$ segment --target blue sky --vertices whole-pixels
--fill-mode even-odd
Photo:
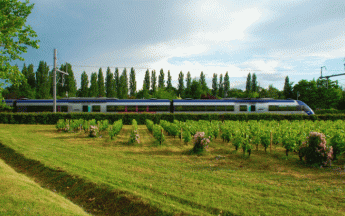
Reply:
[[[213,73],[222,74],[229,72],[231,88],[245,89],[245,84],[248,73],[256,73],[260,86],[267,88],[269,84],[281,90],[283,89],[285,77],[289,76],[291,82],[295,84],[302,79],[310,80],[320,78],[320,66],[326,66],[325,75],[344,73],[345,41],[345,0],[338,0],[280,0],[247,1],[209,0],[188,1],[184,0],[91,0],[29,0],[36,5],[26,22],[37,32],[40,41],[38,50],[30,48],[23,56],[26,64],[33,63],[36,67],[42,59],[53,66],[53,49],[57,48],[59,65],[67,61],[72,64],[79,89],[81,72],[86,71],[90,77],[91,72],[97,72],[101,65],[104,73],[107,67],[119,67],[121,73],[124,67],[134,67],[137,73],[137,90],[141,89],[146,68],[155,69],[158,73],[162,67],[167,80],[167,71],[170,70],[174,86],[177,86],[178,72],[183,71],[185,75],[190,70],[192,77],[199,78],[201,70],[205,73],[210,89]],[[332,78],[345,87],[345,76]],[[15,61],[21,68],[25,62]],[[79,67],[81,66],[97,66],[95,67]],[[113,73],[116,68],[111,68]]]

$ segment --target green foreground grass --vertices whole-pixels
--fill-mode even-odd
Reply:
[[[67,199],[47,189],[42,189],[39,185],[29,178],[22,174],[17,173],[2,160],[0,158],[0,215],[71,215],[89,215],[84,210]]]
[[[28,174],[40,180],[41,185],[55,189],[61,194],[96,215],[123,215],[130,211],[131,215],[274,215],[344,215],[345,210],[344,171],[329,169],[310,168],[299,163],[297,154],[286,158],[284,148],[276,147],[272,153],[265,153],[263,149],[253,150],[250,158],[242,156],[242,151],[235,152],[233,146],[218,139],[213,141],[207,154],[202,156],[188,155],[188,151],[193,148],[192,143],[185,145],[177,138],[167,137],[166,146],[159,146],[144,125],[138,125],[142,143],[136,146],[127,146],[131,126],[124,126],[116,140],[111,140],[104,134],[102,138],[89,138],[83,133],[78,134],[58,132],[53,125],[2,125],[0,127],[0,157],[13,166],[24,171],[31,170]]]

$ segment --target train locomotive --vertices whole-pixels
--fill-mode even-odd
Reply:
[[[207,100],[195,99],[176,99],[171,101],[167,99],[157,99],[153,98],[149,99],[128,99],[106,98],[64,98],[57,100],[57,112],[91,112],[114,113],[129,113],[133,112],[138,113],[232,113],[236,114],[241,113],[266,113],[289,114],[297,114],[314,115],[313,111],[308,105],[301,101],[291,99],[283,100],[268,98],[228,98]],[[6,104],[14,108],[13,112],[53,112],[53,99],[5,99]]]

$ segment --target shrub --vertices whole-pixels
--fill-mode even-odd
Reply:
[[[123,124],[121,119],[115,122],[114,123],[110,128],[109,126],[109,132],[108,130],[109,135],[111,138],[112,139],[121,131]]]
[[[57,130],[60,131],[64,130],[66,126],[65,120],[63,119],[59,119],[56,125]]]
[[[90,125],[90,130],[89,137],[97,137],[99,132],[98,126],[92,125]]]
[[[182,132],[182,136],[185,144],[187,144],[191,139],[191,135],[189,131],[187,130],[183,130]]]
[[[210,144],[210,138],[212,137],[205,137],[205,133],[203,132],[196,132],[194,136],[194,145],[193,150],[192,148],[193,153],[200,154],[204,152],[208,147],[209,142]]]
[[[331,138],[330,143],[330,144],[333,148],[333,152],[334,160],[336,160],[338,155],[339,157],[345,150],[345,143],[344,136],[338,132]]]
[[[304,158],[306,163],[309,164],[316,164],[320,166],[331,166],[331,161],[333,158],[333,150],[332,146],[328,147],[326,142],[325,135],[321,133],[315,132],[310,132],[309,136],[306,141],[301,144],[299,151],[299,155],[300,159]]]

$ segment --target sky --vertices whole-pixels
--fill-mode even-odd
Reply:
[[[279,90],[283,89],[286,75],[296,85],[301,79],[310,80],[320,78],[320,67],[325,66],[324,75],[344,73],[345,41],[345,0],[263,0],[259,1],[249,0],[101,0],[29,0],[36,5],[26,21],[38,34],[40,49],[28,48],[28,52],[21,55],[26,61],[15,61],[21,69],[24,63],[38,65],[40,61],[46,61],[53,69],[53,52],[57,49],[58,66],[66,62],[71,63],[79,89],[80,77],[84,70],[89,76],[101,67],[104,75],[108,66],[113,73],[117,66],[121,72],[125,66],[128,72],[132,66],[136,70],[137,90],[141,90],[146,69],[155,70],[158,77],[160,69],[164,71],[166,81],[168,69],[171,73],[173,86],[177,87],[178,72],[183,71],[185,78],[189,70],[193,78],[199,79],[202,70],[210,89],[212,85],[212,77],[215,72],[219,76],[228,72],[230,77],[230,87],[244,90],[248,73],[255,73],[260,87],[267,88],[271,84]],[[345,86],[345,76],[331,77],[331,81],[339,80],[339,84]]]

